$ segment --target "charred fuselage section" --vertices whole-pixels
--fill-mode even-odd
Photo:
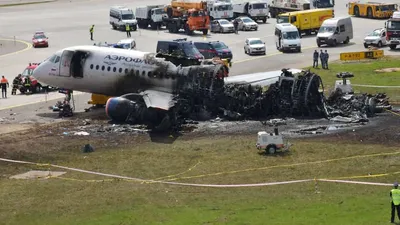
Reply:
[[[200,87],[196,83],[190,82],[190,75],[183,83],[184,85],[179,88],[175,94],[176,106],[185,109],[177,113],[185,118],[198,119],[205,111],[211,116],[219,116],[231,120],[254,119],[263,119],[276,116],[284,117],[289,116],[327,117],[324,101],[322,82],[318,75],[306,71],[302,74],[295,76],[284,68],[278,82],[269,86],[265,92],[261,86],[257,86],[238,84],[229,84],[225,85],[220,80],[218,87],[212,90]],[[212,80],[208,82],[217,82]]]
[[[151,129],[160,131],[178,129],[187,120],[207,120],[217,116],[230,120],[262,120],[277,117],[324,118],[332,119],[338,116],[348,117],[365,118],[385,108],[390,108],[386,96],[382,94],[377,96],[365,95],[356,95],[346,92],[344,88],[337,88],[329,97],[325,99],[323,83],[320,76],[309,71],[304,71],[295,75],[286,69],[283,69],[278,81],[267,88],[245,84],[225,84],[222,74],[224,70],[217,66],[210,67],[206,66],[190,66],[181,68],[181,75],[175,77],[175,82],[171,92],[173,97],[170,102],[174,104],[167,111],[155,108],[147,108],[140,94],[131,94],[111,99],[107,104],[107,114],[114,120],[127,123],[143,123],[149,125]],[[340,74],[339,78],[347,79],[346,75]]]

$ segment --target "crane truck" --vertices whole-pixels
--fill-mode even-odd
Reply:
[[[178,33],[180,29],[184,29],[185,33],[189,35],[192,35],[194,31],[201,31],[205,35],[207,34],[210,26],[210,18],[206,10],[205,10],[207,6],[206,2],[192,2],[185,0],[172,0],[170,5],[166,6],[164,9],[168,16],[163,18],[163,22],[165,23],[166,27],[170,33]]]
[[[263,0],[255,0],[251,1],[247,1],[247,2],[233,4],[234,17],[245,16],[252,18],[254,21],[261,20],[265,23],[266,23],[268,17],[269,11],[268,5],[267,1]]]
[[[271,18],[275,18],[280,14],[290,12],[306,10],[313,9],[329,8],[333,8],[335,4],[335,0],[272,0],[270,5],[269,6],[269,10]]]
[[[163,24],[163,17],[167,17],[167,15],[164,10],[164,6],[162,5],[150,5],[148,6],[141,6],[136,8],[136,17],[138,24],[139,28],[146,29],[150,25],[153,30],[160,28]]]

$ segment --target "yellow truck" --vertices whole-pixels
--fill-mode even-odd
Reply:
[[[373,19],[385,19],[390,18],[393,14],[393,12],[397,11],[398,6],[397,4],[387,3],[367,2],[363,3],[357,2],[351,2],[347,4],[348,9],[348,13],[349,15],[353,15],[357,17],[365,17]]]
[[[323,22],[327,19],[334,18],[334,11],[331,7],[327,9],[315,9],[299,11],[292,12],[280,14],[277,17],[277,23],[290,23],[297,27],[300,34],[304,33],[307,35],[311,34],[312,32],[317,33]]]
[[[111,96],[107,96],[98,94],[93,94],[92,93],[91,98],[88,102],[88,104],[95,105],[93,106],[100,107],[105,106],[109,98],[111,98]]]

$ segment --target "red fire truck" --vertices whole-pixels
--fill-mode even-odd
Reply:
[[[385,21],[386,37],[387,43],[391,50],[396,49],[397,45],[399,45],[400,43],[400,12],[394,12],[391,18],[386,22]]]
[[[32,76],[34,69],[40,64],[38,63],[29,63],[29,64],[26,68],[22,73],[22,83],[19,88],[19,91],[23,94],[27,92],[36,93],[40,92],[43,90],[49,91],[49,85],[42,83],[41,83],[36,79],[33,77]],[[26,90],[25,85],[24,87],[25,79],[28,78],[28,76],[31,81],[31,85],[30,90]]]

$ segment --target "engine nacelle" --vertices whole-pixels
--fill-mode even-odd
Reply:
[[[135,117],[137,106],[136,102],[122,97],[115,97],[113,98],[109,98],[106,104],[106,113],[108,117],[112,120],[116,122],[122,122],[120,123],[128,122],[128,120],[135,120]]]

